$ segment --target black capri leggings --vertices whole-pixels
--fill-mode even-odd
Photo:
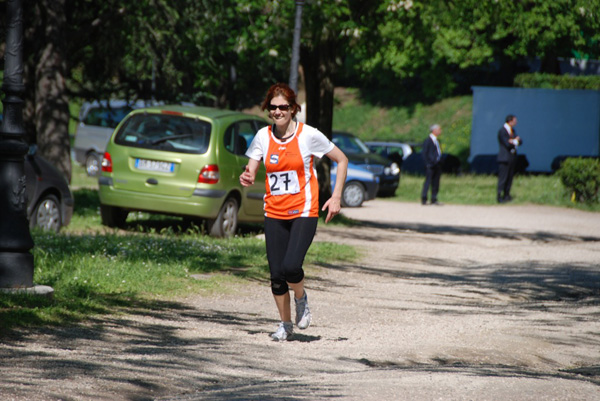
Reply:
[[[316,231],[318,219],[317,217],[301,217],[288,220],[283,220],[266,217],[264,226],[267,256],[271,277],[271,288],[274,295],[285,295],[289,290],[287,282],[294,283],[299,283],[304,277],[304,272],[302,266],[305,256],[313,240]]]

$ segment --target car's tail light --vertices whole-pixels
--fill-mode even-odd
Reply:
[[[101,165],[101,168],[102,172],[112,173],[113,169],[112,168],[112,160],[110,154],[107,152],[105,152],[103,158]]]
[[[218,182],[220,177],[218,165],[206,165],[201,169],[198,179],[198,183],[214,184]]]

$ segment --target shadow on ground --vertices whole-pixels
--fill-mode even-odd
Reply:
[[[374,369],[382,369],[417,372],[436,373],[457,373],[477,377],[523,378],[530,378],[543,380],[552,379],[560,379],[591,382],[600,386],[600,370],[598,366],[587,367],[577,369],[559,370],[555,372],[542,372],[534,370],[521,366],[516,366],[492,364],[474,364],[470,362],[456,359],[451,360],[444,358],[433,358],[430,363],[423,363],[409,360],[401,363],[390,361],[379,361],[363,358],[359,359],[350,359],[347,361],[352,361]]]
[[[536,261],[522,261],[498,264],[480,265],[466,263],[461,266],[454,262],[425,257],[407,257],[397,261],[397,265],[382,268],[363,264],[348,263],[340,264],[321,264],[322,267],[339,270],[354,271],[395,279],[420,280],[433,286],[448,287],[461,287],[468,292],[484,294],[492,298],[499,294],[507,295],[514,298],[514,301],[520,303],[550,301],[575,302],[580,305],[588,304],[595,305],[600,304],[600,271],[597,264],[569,263],[552,263]],[[405,267],[411,265],[434,266],[446,268],[448,272],[430,271]]]
[[[117,315],[97,318],[84,325],[19,331],[3,337],[0,347],[0,358],[3,362],[0,394],[10,394],[16,399],[79,399],[114,400],[114,394],[118,394],[118,399],[135,400],[154,400],[160,397],[181,401],[204,393],[201,399],[220,400],[247,400],[253,393],[262,400],[312,400],[316,391],[324,391],[289,380],[284,387],[280,380],[266,380],[253,377],[279,377],[278,368],[267,364],[257,366],[251,356],[234,351],[226,345],[227,338],[201,336],[181,337],[181,328],[191,321],[229,327],[233,330],[268,338],[269,333],[257,330],[257,327],[273,327],[276,322],[272,319],[266,319],[257,314],[196,309],[183,303],[158,301],[151,303],[138,303],[120,312],[146,316],[143,321]],[[320,336],[298,334],[294,339],[298,342],[321,341]],[[271,343],[266,341],[255,346],[265,348],[261,353],[268,354]],[[57,381],[65,384],[63,389],[48,384]],[[248,377],[247,366],[252,366],[252,378]],[[77,389],[65,390],[75,385]],[[328,392],[337,393],[333,387]],[[88,387],[86,381],[95,384]],[[173,398],[179,393],[187,394]]]
[[[392,223],[370,222],[362,221],[359,223],[354,222],[354,225],[370,228],[375,228],[387,230],[393,229],[394,230],[407,231],[425,234],[430,234],[466,236],[479,236],[497,239],[520,240],[526,240],[546,242],[560,241],[577,242],[600,242],[600,236],[581,236],[560,234],[552,232],[540,231],[530,233],[516,230],[469,226],[447,225],[437,225],[421,223]],[[369,241],[378,241],[377,237],[365,236],[364,240]],[[356,236],[354,230],[350,234],[354,239]]]

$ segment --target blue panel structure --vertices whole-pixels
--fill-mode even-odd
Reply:
[[[554,159],[570,156],[591,156],[598,157],[600,153],[600,91],[584,90],[568,90],[485,87],[475,86],[473,90],[473,114],[469,162],[487,166],[488,170],[496,165],[491,161],[498,151],[497,133],[503,124],[507,114],[515,114],[519,120],[515,130],[523,140],[523,145],[519,147],[518,153],[526,156],[529,165],[527,172],[551,172]]]

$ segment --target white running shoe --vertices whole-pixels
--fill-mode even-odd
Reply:
[[[292,322],[281,322],[278,327],[275,333],[274,333],[270,336],[274,339],[272,340],[281,341],[285,341],[291,338],[293,334],[293,326]]]
[[[299,329],[305,329],[309,327],[312,319],[311,313],[307,301],[307,295],[305,290],[302,299],[297,299],[294,297],[296,309],[296,324]]]

